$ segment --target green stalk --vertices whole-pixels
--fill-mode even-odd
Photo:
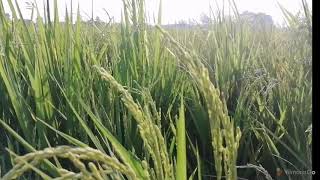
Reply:
[[[187,166],[186,147],[186,133],[185,120],[184,103],[183,96],[181,93],[180,97],[181,103],[179,111],[179,118],[177,122],[177,154],[176,179],[187,179]]]

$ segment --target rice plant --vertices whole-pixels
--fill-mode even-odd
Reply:
[[[29,23],[25,22],[17,1],[7,0],[12,13],[12,20],[6,17],[2,0],[0,1],[0,179],[184,179],[285,179],[311,179],[311,175],[279,174],[280,170],[308,171],[312,169],[312,63],[312,34],[311,11],[306,1],[302,0],[302,15],[294,15],[279,5],[288,23],[286,27],[274,26],[257,30],[241,19],[234,2],[230,1],[234,16],[227,17],[221,9],[210,14],[211,20],[205,29],[200,24],[188,29],[171,29],[161,25],[161,0],[156,25],[150,25],[146,17],[145,0],[123,0],[123,9],[121,23],[100,23],[82,21],[78,7],[76,20],[71,14],[75,10],[67,9],[64,23],[59,21],[58,1],[54,1],[54,7],[48,6],[42,17],[36,4],[32,4],[31,18],[37,21]]]

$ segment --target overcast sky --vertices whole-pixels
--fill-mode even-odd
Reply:
[[[208,14],[210,5],[213,9],[217,7],[216,2],[217,2],[221,8],[224,0],[162,0],[162,20],[163,24],[173,23],[182,20],[194,19],[199,20],[200,15],[203,13]],[[291,12],[297,12],[302,9],[302,5],[301,0],[234,0],[240,13],[246,11],[267,13],[265,14],[271,15],[275,23],[282,24],[283,22],[283,15],[277,3],[278,2]],[[94,17],[99,16],[101,20],[106,20],[107,16],[104,9],[117,21],[119,21],[121,17],[122,5],[122,0],[93,0]],[[83,19],[89,19],[91,16],[91,8],[92,10],[91,0],[73,0],[73,10],[75,14],[79,2],[81,16],[82,14]],[[22,11],[25,19],[30,19],[30,10],[27,10],[26,2],[36,2],[41,12],[43,12],[43,1],[47,0],[17,0]],[[148,11],[147,14],[151,21],[153,21],[153,17],[156,17],[159,5],[159,0],[145,0]],[[66,5],[69,10],[71,0],[58,0],[60,18],[64,17]],[[2,0],[4,3],[6,13],[9,12],[9,7],[6,0]],[[225,0],[225,10],[228,6],[228,0]],[[310,7],[312,6],[312,0],[307,0]],[[54,0],[50,0],[52,4]]]

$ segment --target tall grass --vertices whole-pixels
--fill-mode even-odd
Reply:
[[[0,132],[0,176],[4,179],[149,179],[235,179],[239,178],[256,179],[262,177],[292,179],[310,179],[311,175],[285,175],[277,177],[277,169],[292,170],[311,170],[312,90],[311,39],[312,35],[311,12],[306,2],[302,1],[303,17],[292,14],[280,5],[288,23],[288,27],[274,27],[257,31],[241,20],[236,5],[232,3],[234,16],[228,20],[223,11],[211,12],[212,21],[206,30],[199,26],[186,30],[167,30],[161,26],[161,3],[156,27],[148,25],[145,17],[145,2],[141,0],[123,0],[122,22],[105,24],[84,23],[78,8],[76,21],[67,9],[64,23],[59,22],[57,1],[45,10],[44,20],[35,6],[32,15],[36,17],[36,23],[26,24],[19,8],[15,9],[15,2],[8,0],[14,19],[6,19],[2,0],[0,0]],[[54,17],[50,17],[49,11],[54,11]]]

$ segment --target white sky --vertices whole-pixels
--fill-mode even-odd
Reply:
[[[228,12],[228,0],[166,0],[162,0],[162,20],[163,24],[173,23],[182,20],[195,19],[197,21],[202,13],[209,14],[209,4],[214,10],[217,2],[221,8],[224,1],[225,1],[225,11]],[[302,4],[301,0],[234,0],[240,13],[246,11],[267,13],[265,14],[271,15],[275,23],[281,24],[284,22],[282,13],[277,3],[278,2],[291,12],[295,13],[302,9]],[[104,9],[106,9],[111,16],[113,16],[116,21],[120,21],[122,8],[122,0],[93,0],[94,17],[99,16],[103,20],[107,19]],[[73,11],[75,14],[79,2],[81,15],[83,16],[83,19],[90,19],[92,6],[91,5],[91,0],[73,0]],[[154,16],[156,20],[160,0],[145,0],[148,12],[148,16],[152,23]],[[26,10],[26,2],[32,2],[36,1],[37,4],[41,13],[43,12],[43,1],[47,0],[17,0],[22,11],[25,19],[30,19],[30,10]],[[58,0],[60,18],[63,19],[66,6],[70,12],[70,4],[71,0]],[[6,13],[9,12],[9,7],[6,0],[2,0],[4,3]],[[307,0],[309,7],[312,8],[312,0]],[[53,4],[53,0],[49,1]]]

